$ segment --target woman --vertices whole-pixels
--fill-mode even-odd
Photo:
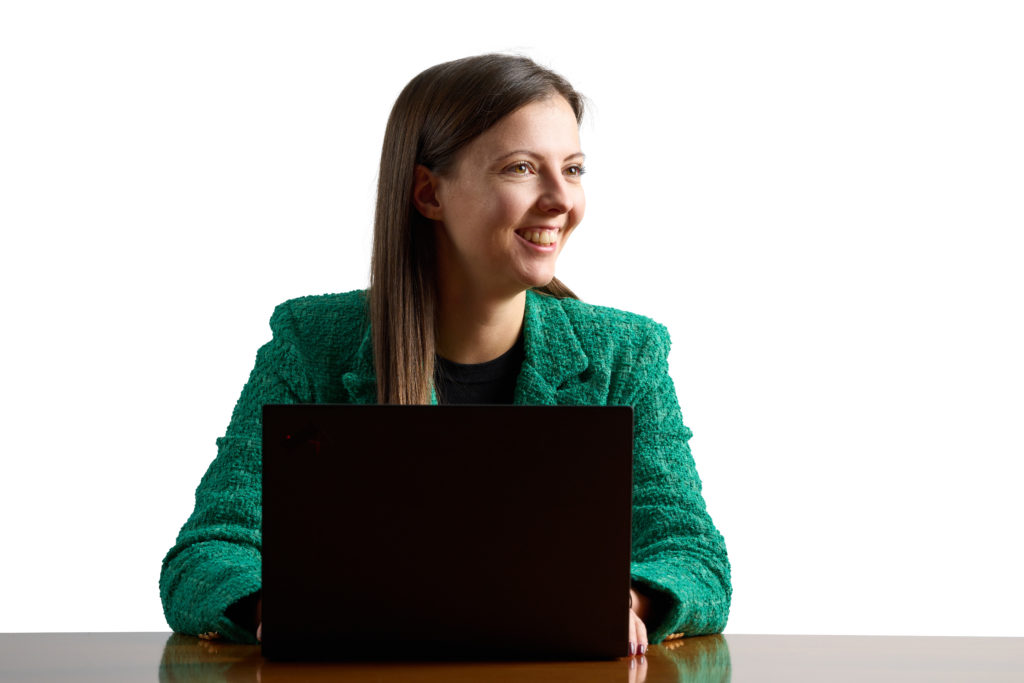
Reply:
[[[669,338],[665,328],[642,316],[583,304],[554,276],[557,257],[584,216],[583,158],[577,131],[583,114],[583,99],[563,78],[523,57],[484,55],[434,66],[412,79],[397,99],[387,125],[380,167],[370,290],[297,299],[278,306],[271,320],[273,339],[262,348],[213,463],[196,491],[196,508],[163,562],[161,595],[169,624],[178,631],[252,642],[259,635],[260,545],[260,408],[267,403],[479,403],[633,405],[635,414],[633,549],[628,652],[635,655],[670,635],[719,632],[726,623],[731,594],[730,569],[723,540],[706,512],[667,364]]]

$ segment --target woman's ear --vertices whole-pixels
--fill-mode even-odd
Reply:
[[[413,202],[417,210],[425,217],[432,220],[442,220],[442,209],[437,197],[438,177],[431,171],[423,165],[417,165],[415,169],[413,195]]]

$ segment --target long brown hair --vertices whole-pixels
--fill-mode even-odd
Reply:
[[[413,207],[414,168],[418,163],[441,175],[453,167],[457,153],[472,140],[518,108],[557,94],[567,99],[580,123],[584,112],[583,97],[562,77],[523,56],[488,54],[438,64],[415,76],[398,96],[387,123],[380,163],[371,268],[370,316],[379,403],[406,404],[429,403],[434,369],[437,283],[434,233],[428,220]],[[539,291],[558,297],[575,297],[571,290],[555,278]]]

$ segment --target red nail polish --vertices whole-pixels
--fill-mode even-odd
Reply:
[[[632,656],[634,655],[636,651],[636,647],[634,642],[630,640],[629,645],[629,655]]]

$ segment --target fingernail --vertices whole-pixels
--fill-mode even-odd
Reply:
[[[636,646],[634,642],[630,640],[629,645],[629,655],[632,656],[635,654],[636,650]]]
[[[639,651],[641,655],[645,654],[647,649],[647,645],[641,644],[639,647]]]

